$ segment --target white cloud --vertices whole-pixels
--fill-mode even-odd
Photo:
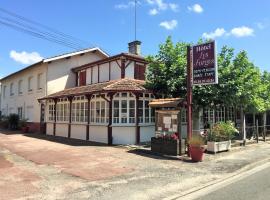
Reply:
[[[177,27],[178,22],[176,21],[178,20],[173,20],[169,21],[164,21],[160,23],[160,26],[168,30],[172,30]]]
[[[114,6],[116,9],[127,9],[135,6],[135,2],[133,1],[129,1],[128,3],[124,3],[118,4]]]
[[[218,37],[227,36],[233,36],[238,38],[243,37],[254,36],[254,30],[251,28],[244,26],[240,26],[242,27],[237,27],[233,28],[228,32],[223,28],[218,28],[214,31],[209,33],[206,33],[206,32],[202,34],[202,37],[206,39],[214,39]]]
[[[196,13],[202,13],[204,11],[201,5],[197,4],[192,5],[194,6],[190,6],[189,5],[188,10]]]
[[[158,10],[155,8],[149,10],[149,15],[157,15],[158,14]]]
[[[253,36],[254,34],[254,30],[251,28],[244,26],[240,26],[242,27],[237,27],[232,29],[230,32],[230,34],[236,37],[242,37]]]
[[[225,35],[226,32],[224,28],[217,28],[214,32],[206,33],[207,32],[203,33],[202,37],[206,39],[214,39],[218,37],[220,37],[224,35]]]
[[[179,6],[178,5],[173,3],[169,3],[169,6],[172,11],[177,12],[179,11]]]
[[[149,9],[149,14],[152,15],[150,14],[154,15],[151,13],[155,13],[155,15],[159,13],[159,11],[161,11],[170,10],[174,12],[178,12],[179,8],[179,6],[177,4],[173,3],[166,3],[162,0],[146,0],[147,4],[148,4],[153,7],[150,11]]]
[[[11,50],[10,53],[10,57],[17,62],[24,64],[32,64],[36,62],[40,61],[44,58],[37,52],[33,52],[29,53],[24,51],[20,52],[16,52],[15,50]]]

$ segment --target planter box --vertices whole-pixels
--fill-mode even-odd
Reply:
[[[168,155],[175,155],[173,156],[181,155],[185,153],[185,140],[174,140],[170,139],[158,138],[152,137],[151,140],[151,151],[154,152],[155,152]]]
[[[227,141],[217,142],[209,142],[208,140],[207,145],[207,151],[210,152],[217,153],[215,152],[227,151],[231,149],[231,140]]]

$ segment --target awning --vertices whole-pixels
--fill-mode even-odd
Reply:
[[[155,108],[176,108],[180,107],[179,108],[183,106],[184,104],[185,106],[185,103],[182,98],[169,98],[165,99],[156,99],[152,100],[149,104],[150,107]]]

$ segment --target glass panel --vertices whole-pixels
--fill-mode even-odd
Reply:
[[[121,123],[127,123],[127,100],[122,100],[121,103]]]

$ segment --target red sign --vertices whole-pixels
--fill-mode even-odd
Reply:
[[[217,70],[216,57],[216,51],[215,42],[213,41],[211,42],[198,45],[192,47],[192,71],[193,85],[217,84],[218,82]]]

